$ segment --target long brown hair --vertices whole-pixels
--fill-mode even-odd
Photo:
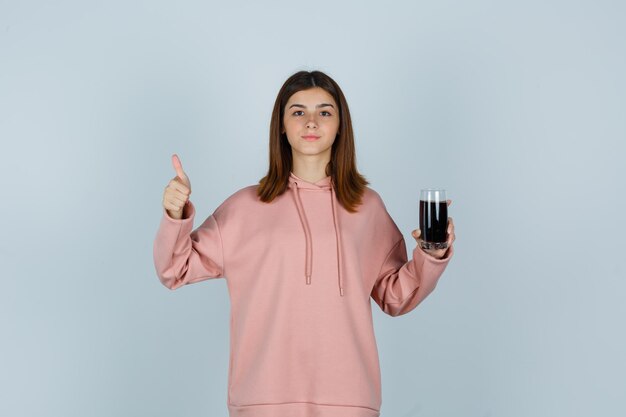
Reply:
[[[315,87],[321,87],[333,97],[338,106],[339,120],[338,132],[331,148],[331,158],[325,169],[326,175],[330,176],[339,203],[349,212],[356,212],[356,206],[362,204],[362,197],[369,182],[357,171],[354,141],[351,119],[347,102],[342,91],[336,82],[322,71],[299,71],[288,78],[284,83],[279,92],[275,102],[271,118],[269,141],[269,167],[267,175],[260,179],[257,194],[261,201],[269,203],[287,189],[290,174],[292,170],[292,155],[291,148],[286,135],[281,133],[284,113],[284,109],[290,97],[297,92]]]

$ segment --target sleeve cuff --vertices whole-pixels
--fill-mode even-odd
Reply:
[[[183,218],[179,219],[172,218],[164,207],[162,207],[162,211],[164,218],[171,222],[178,223],[178,224],[187,222],[192,221],[195,215],[195,207],[191,201],[192,200],[188,200],[183,209]]]

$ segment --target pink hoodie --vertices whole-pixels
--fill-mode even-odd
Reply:
[[[248,186],[232,194],[196,229],[192,231],[195,209],[190,200],[184,210],[188,217],[180,220],[171,218],[164,209],[154,244],[154,260],[157,273],[163,285],[173,290],[184,285],[225,276],[231,303],[230,328],[230,355],[227,405],[231,417],[376,417],[380,416],[381,392],[379,360],[373,327],[370,296],[387,315],[396,316],[410,312],[433,290],[454,252],[451,246],[444,259],[439,260],[425,253],[416,245],[409,262],[403,236],[390,216],[379,194],[367,187],[357,213],[349,213],[336,200],[330,176],[312,184],[290,173],[288,190],[268,204],[260,201],[256,195],[257,185]]]

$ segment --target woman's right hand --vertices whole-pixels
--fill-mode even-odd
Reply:
[[[177,174],[177,176],[170,180],[164,191],[163,200],[163,206],[166,210],[169,216],[175,219],[182,219],[183,215],[183,209],[188,200],[191,193],[191,187],[189,179],[183,170],[182,165],[177,155],[175,153],[172,157],[172,164]]]

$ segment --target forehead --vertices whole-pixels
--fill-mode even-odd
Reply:
[[[318,87],[314,87],[306,90],[302,90],[295,93],[288,99],[287,106],[295,103],[309,105],[315,105],[321,103],[330,103],[336,106],[336,104],[331,94],[322,88]]]

